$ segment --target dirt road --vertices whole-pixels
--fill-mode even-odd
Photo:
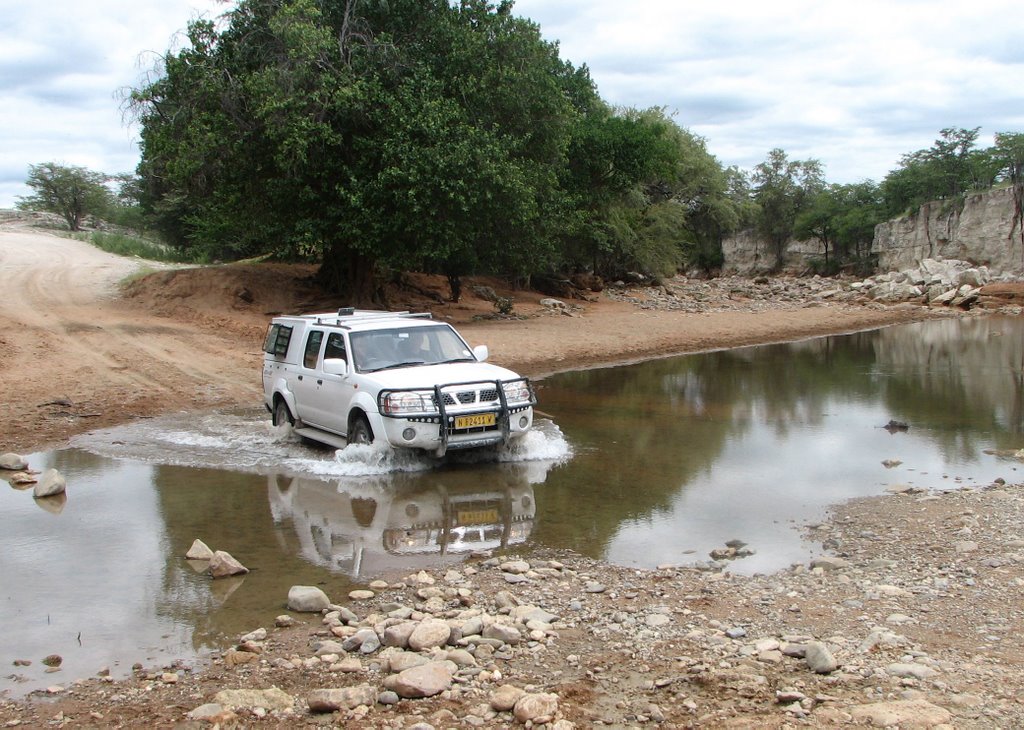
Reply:
[[[0,280],[4,294],[0,301],[0,441],[6,449],[35,448],[68,435],[135,416],[226,402],[250,401],[258,392],[251,358],[238,357],[238,342],[209,331],[148,313],[119,298],[118,281],[143,269],[142,263],[103,252],[86,243],[36,231],[2,230],[0,234]]]

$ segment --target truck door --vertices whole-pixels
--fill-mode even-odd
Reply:
[[[343,333],[331,331],[328,335],[324,350],[323,359],[345,359],[349,364],[349,372],[343,376],[323,373],[320,393],[323,411],[324,427],[333,432],[341,434],[347,433],[347,420],[351,401],[355,393],[355,386],[351,371],[351,359],[348,354]]]
[[[293,386],[296,404],[297,417],[307,425],[323,427],[324,423],[320,389],[322,382],[322,374],[319,369],[320,361],[320,352],[324,336],[324,330],[311,329],[304,344],[301,360]]]

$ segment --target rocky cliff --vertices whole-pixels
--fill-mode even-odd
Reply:
[[[927,203],[913,214],[888,221],[876,226],[871,252],[877,256],[879,272],[898,271],[918,267],[925,259],[953,259],[987,267],[991,274],[1024,274],[1024,237],[1020,225],[1014,225],[1014,201],[1012,189],[1003,188],[970,195],[960,210],[942,201]],[[745,231],[723,241],[724,274],[750,275],[770,271],[775,263],[768,244],[751,231]],[[817,240],[789,242],[782,270],[789,273],[802,273],[808,271],[810,259],[823,257],[823,248]]]
[[[768,242],[764,240],[753,230],[747,230],[725,239],[722,243],[724,259],[723,274],[747,276],[774,271],[775,256]],[[788,243],[782,268],[784,272],[797,274],[807,272],[811,258],[823,258],[823,248],[817,239],[806,241],[793,240]]]
[[[878,256],[878,268],[883,271],[899,270],[914,266],[927,258],[964,260],[1000,273],[1024,273],[1024,250],[1021,227],[1013,222],[1014,201],[1012,189],[1004,188],[971,195],[966,200],[961,211],[940,202],[927,203],[913,214],[879,224],[875,230],[872,252]]]

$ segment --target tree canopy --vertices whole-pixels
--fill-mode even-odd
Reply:
[[[324,278],[359,301],[375,298],[374,274],[383,268],[426,268],[456,277],[473,272],[522,275],[575,267],[610,272],[634,265],[668,270],[680,263],[689,240],[702,237],[705,248],[734,221],[719,165],[699,139],[682,130],[661,111],[612,110],[600,98],[585,66],[577,69],[559,57],[557,45],[544,41],[534,22],[514,16],[511,2],[427,0],[243,0],[218,23],[197,20],[188,27],[186,47],[167,54],[153,81],[135,90],[131,99],[142,125],[142,200],[173,244],[219,258],[270,252],[320,260]]]

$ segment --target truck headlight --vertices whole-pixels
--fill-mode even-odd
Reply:
[[[382,413],[389,415],[400,415],[429,413],[434,411],[432,394],[405,391],[388,393],[382,398],[381,405]]]
[[[514,403],[529,402],[532,400],[531,393],[528,381],[524,380],[518,380],[502,383],[505,398],[508,403]]]

